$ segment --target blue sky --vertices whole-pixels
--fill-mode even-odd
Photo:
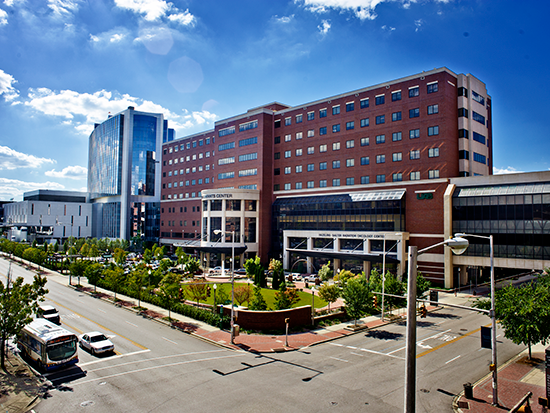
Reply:
[[[470,73],[484,81],[493,100],[494,173],[549,170],[550,164],[549,114],[550,110],[548,71],[550,54],[548,22],[550,2],[499,0],[249,0],[219,1],[197,0],[167,2],[163,0],[0,0],[0,200],[21,199],[23,192],[39,189],[86,190],[88,139],[94,125],[131,105],[140,110],[163,113],[179,137],[212,128],[215,121],[244,112],[250,108],[274,101],[295,105],[444,66],[457,73]]]

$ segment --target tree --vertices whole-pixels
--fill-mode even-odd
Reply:
[[[80,255],[85,256],[85,257],[89,256],[90,251],[90,247],[87,243],[83,244],[79,251]]]
[[[88,266],[90,262],[88,261],[80,260],[76,260],[76,261],[70,264],[69,269],[70,273],[69,276],[73,275],[78,277],[78,281],[77,285],[80,285],[80,277],[84,275],[85,271]],[[71,278],[69,278],[69,284],[71,284]]]
[[[150,264],[153,259],[153,254],[151,250],[146,248],[143,254],[142,259],[145,264]]]
[[[200,270],[200,263],[198,259],[196,258],[189,258],[185,264],[184,265],[184,272],[185,272],[184,276],[192,278],[195,274],[196,272]]]
[[[252,296],[252,289],[249,283],[239,285],[234,288],[234,298],[237,302],[240,307],[244,302],[249,302]]]
[[[180,276],[171,272],[170,272],[159,282],[159,290],[168,308],[169,314],[169,319],[171,319],[171,309],[174,301],[178,299],[180,290]]]
[[[208,285],[202,281],[198,280],[194,280],[187,284],[187,287],[185,291],[188,296],[194,301],[200,303],[201,300],[205,300],[208,296]]]
[[[181,247],[177,247],[175,251],[175,255],[177,256],[177,261],[178,265],[182,265],[182,269],[184,264],[188,261],[189,257],[188,256]]]
[[[275,309],[278,310],[286,309],[290,308],[298,302],[299,302],[300,298],[298,294],[296,289],[292,288],[287,288],[284,281],[280,286],[279,291],[275,292]]]
[[[251,258],[246,261],[244,267],[246,270],[248,277],[254,279],[254,284],[260,287],[266,288],[266,279],[264,269],[260,263],[260,259],[257,255],[255,258]]]
[[[406,284],[403,282],[398,280],[396,276],[387,271],[385,276],[384,287],[384,293],[394,295],[404,295],[406,290]],[[369,281],[370,290],[375,292],[382,293],[382,286],[383,280],[382,276],[377,269],[372,269]],[[385,296],[384,299],[384,304],[388,306],[390,310],[393,308],[405,305],[406,301],[404,298]]]
[[[417,278],[416,282],[417,286],[417,298],[421,298],[423,294],[431,288],[431,282],[424,277],[420,271],[417,274]]]
[[[539,283],[534,282],[517,287],[509,285],[495,293],[495,315],[505,332],[505,337],[517,344],[527,345],[529,349],[529,359],[531,359],[531,346],[539,342],[546,345],[550,339],[550,290],[546,279]],[[482,299],[475,303],[475,307],[490,309],[491,305],[490,300]]]
[[[262,291],[261,287],[255,284],[254,289],[254,296],[252,301],[249,306],[249,309],[255,311],[266,311],[267,309],[267,304],[263,296],[261,291]]]
[[[270,262],[268,269],[271,272],[272,276],[272,288],[275,289],[279,289],[280,284],[284,281],[284,274],[282,262],[276,259],[271,259]]]
[[[330,267],[330,260],[328,263],[323,265],[319,271],[318,274],[319,277],[322,282],[326,282],[331,278],[333,277],[333,271]]]
[[[354,325],[356,325],[358,319],[367,314],[372,307],[372,299],[368,284],[364,278],[352,278],[347,281],[342,290],[342,297],[345,301],[346,305],[346,311],[349,316],[354,319]]]
[[[120,248],[116,248],[113,253],[113,258],[117,264],[117,265],[121,266],[125,263],[126,259],[127,252]]]
[[[117,293],[123,285],[126,279],[123,268],[118,267],[112,267],[104,271],[106,284],[107,283],[114,293],[114,298],[116,302],[117,299]]]
[[[340,283],[341,284],[345,284],[349,280],[357,276],[350,271],[348,270],[343,270],[338,273],[338,274],[334,276],[334,281],[336,281]]]
[[[47,279],[36,274],[32,284],[24,284],[23,277],[18,277],[14,282],[10,281],[8,270],[8,281],[5,286],[0,280],[0,335],[1,341],[0,352],[1,368],[5,371],[5,346],[9,338],[18,334],[24,326],[32,321],[32,314],[37,311],[38,304],[49,291],[45,288]]]
[[[330,304],[336,302],[340,296],[341,292],[337,285],[325,283],[319,289],[319,297],[328,303],[328,310],[330,314]]]
[[[88,282],[94,285],[94,292],[96,291],[96,287],[100,279],[102,278],[103,274],[103,265],[98,263],[93,263],[89,265],[85,268],[84,275],[87,278]]]

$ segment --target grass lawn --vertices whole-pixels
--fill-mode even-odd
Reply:
[[[275,298],[275,294],[276,290],[270,289],[262,288],[262,294],[266,302],[269,309],[274,309]],[[300,291],[298,293],[300,300],[293,308],[312,304],[312,297],[311,293],[307,293]],[[225,284],[217,284],[217,295],[221,289],[227,292],[228,299],[231,300],[231,283]],[[314,304],[315,308],[321,308],[327,306],[327,303],[319,297],[315,295],[314,300]],[[207,299],[206,303],[213,305],[214,296],[213,298],[214,293],[211,289],[211,296]],[[235,282],[235,288],[240,285],[247,285],[247,283],[239,283]],[[248,306],[247,301],[242,305]],[[253,290],[253,284],[249,284]]]

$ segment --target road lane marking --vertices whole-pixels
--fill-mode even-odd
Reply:
[[[149,349],[145,349],[147,350],[142,350],[130,353],[120,354],[115,355],[117,356],[110,357],[107,359],[100,359],[92,361],[85,363],[79,363],[78,366],[80,367],[84,367],[90,365],[96,364],[104,361],[105,360],[110,360],[117,359],[130,356],[144,353],[152,351]]]
[[[169,339],[162,336],[161,337],[161,338],[176,345],[177,345],[179,344]]]
[[[72,312],[80,317],[85,319],[97,325],[104,330],[110,331],[111,332],[115,334],[117,334],[117,333],[110,329],[85,316],[82,315],[59,303],[52,300],[49,301],[51,301],[57,305],[66,309]],[[146,350],[147,348],[128,338],[122,335],[118,334],[118,336],[128,341],[139,348],[143,350]],[[80,332],[82,330],[76,329]]]
[[[352,349],[357,349],[357,347],[351,346],[346,346],[347,348]]]
[[[453,339],[454,340],[447,341],[431,349],[417,355],[416,358],[419,358],[432,352],[445,346],[455,342],[459,340],[469,336],[481,330],[481,328],[477,329],[469,332],[461,336],[459,336]]]
[[[445,364],[451,363],[452,361],[456,360],[462,356],[460,355],[459,355],[454,358],[446,362]]]
[[[386,356],[390,357],[404,360],[404,358],[403,357],[393,356],[393,355],[389,353],[385,353],[376,351],[363,348],[361,348],[361,350],[367,352],[380,355]]]
[[[138,326],[135,324],[128,321],[125,321],[126,323],[133,326],[137,328]]]
[[[340,361],[348,363],[350,361],[342,359],[335,357],[329,356],[329,358]]]
[[[97,310],[103,313],[105,313],[107,312],[103,310],[98,308]]]
[[[163,368],[201,362],[206,361],[218,360],[237,357],[241,357],[249,354],[247,353],[240,354],[233,354],[225,356],[216,357],[193,360],[178,362],[162,365],[157,365],[140,369],[124,372],[114,374],[93,379],[86,380],[79,382],[74,382],[70,384],[73,386],[90,383],[97,381],[102,381],[111,378],[147,371]],[[72,376],[68,376],[63,378],[66,379],[70,378]],[[78,373],[79,376],[82,373]]]

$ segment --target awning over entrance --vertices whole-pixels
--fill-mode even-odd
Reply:
[[[290,253],[297,253],[306,256],[311,257],[346,260],[353,259],[362,261],[379,262],[383,262],[383,254],[373,253],[366,253],[359,251],[348,252],[344,251],[324,251],[316,250],[294,249],[286,249]],[[397,254],[393,253],[386,253],[386,263],[399,263],[400,261],[395,258]]]
[[[235,246],[233,251],[231,247],[211,246],[198,246],[192,247],[200,252],[207,253],[216,253],[228,255],[232,255],[232,252],[236,256],[243,254],[247,249],[246,244],[241,246]]]

